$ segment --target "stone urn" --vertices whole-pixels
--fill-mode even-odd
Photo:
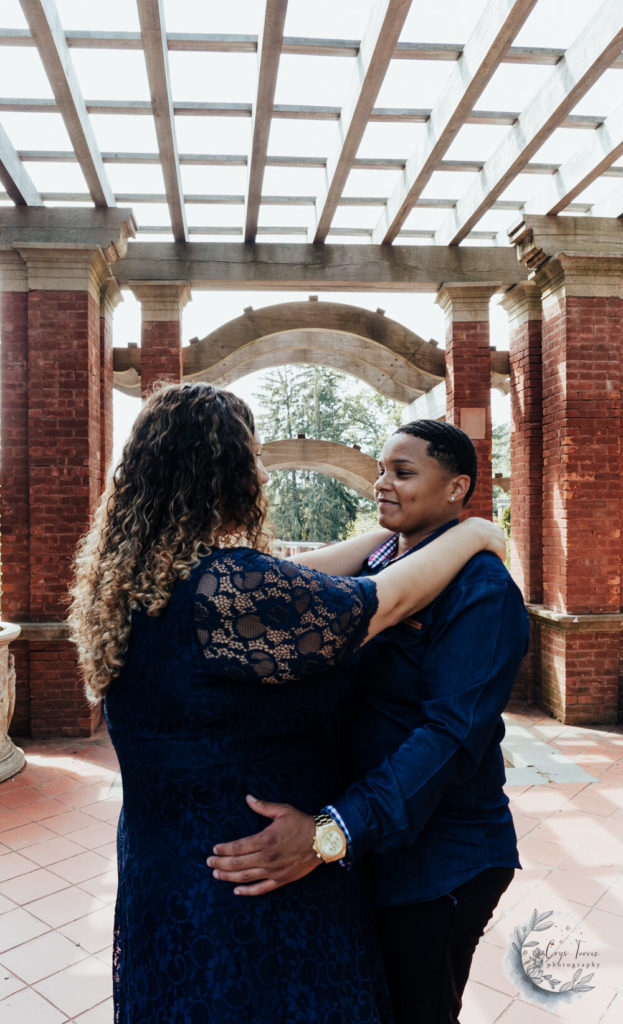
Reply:
[[[22,769],[25,763],[25,757],[23,751],[14,745],[8,734],[15,704],[15,676],[14,659],[9,650],[9,644],[18,637],[21,631],[20,626],[10,623],[0,621],[0,783],[10,778]]]

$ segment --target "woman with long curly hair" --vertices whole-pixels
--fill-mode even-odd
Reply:
[[[343,855],[340,829],[319,813],[337,784],[338,764],[330,723],[348,684],[339,667],[369,638],[430,602],[474,553],[486,547],[501,554],[503,543],[492,525],[473,518],[372,578],[347,577],[379,541],[379,532],[313,553],[303,565],[269,555],[262,488],[266,479],[250,409],[231,393],[197,383],[163,387],[146,401],[77,556],[70,621],[90,699],[101,700],[122,773],[123,803],[118,832],[119,878],[113,956],[115,1024],[364,1024],[391,1021],[379,958],[357,873],[332,864],[250,904],[214,878],[206,862],[214,844],[256,830],[260,820],[245,801],[245,793],[286,801],[318,815],[313,842],[317,855],[328,863]]]

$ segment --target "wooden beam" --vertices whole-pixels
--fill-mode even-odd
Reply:
[[[591,134],[583,146],[564,163],[526,204],[524,212],[532,214],[556,214],[565,209],[569,209],[574,199],[586,188],[599,177],[623,154],[623,104],[617,108],[595,132]]]
[[[98,207],[112,207],[116,204],[89,119],[77,76],[72,62],[54,0],[20,0],[21,5],[53,91],[56,105],[62,116],[94,204]]]
[[[527,278],[527,269],[519,263],[512,247],[487,246],[444,248],[428,245],[387,246],[333,245],[316,246],[292,243],[249,244],[229,242],[175,244],[142,242],[129,244],[126,258],[114,264],[113,273],[119,282],[188,280],[193,289],[237,289],[242,287],[285,290],[434,292],[444,283],[492,284],[502,289]]]
[[[559,63],[488,160],[475,182],[448,217],[437,233],[436,240],[441,245],[456,245],[467,235],[482,216],[571,111],[623,48],[623,6],[619,0],[606,0],[601,6],[568,49]]]
[[[287,8],[287,0],[266,0],[265,17],[261,35],[258,41],[258,74],[257,89],[253,112],[250,149],[248,161],[248,179],[244,221],[244,236],[246,242],[254,242],[257,231],[261,195],[279,65],[284,26]]]
[[[4,186],[10,199],[17,205],[38,206],[42,205],[41,196],[35,187],[9,137],[0,123],[0,181]]]
[[[186,222],[180,169],[177,148],[164,19],[163,0],[137,0],[137,4],[142,37],[154,119],[167,200],[174,239],[179,242],[187,241],[189,236]]]
[[[335,150],[330,154],[327,162],[325,183],[316,203],[316,224],[310,235],[310,241],[321,244],[326,239],[345,184],[373,109],[374,103],[384,79],[411,4],[410,0],[377,0],[363,36],[354,75],[339,120],[338,133],[339,141]]]
[[[256,35],[195,33],[167,33],[168,50],[172,51],[241,53],[258,51]],[[355,40],[303,37],[283,37],[282,53],[304,55],[346,57],[358,56],[360,42]],[[69,30],[65,34],[68,46],[72,48],[138,50],[142,49],[140,32],[92,31]],[[420,42],[399,42],[393,55],[394,59],[426,61],[458,61],[465,47],[461,44]],[[563,48],[514,46],[502,58],[502,62],[526,65],[555,66],[564,54]],[[34,46],[30,32],[23,29],[0,29],[0,45],[19,46]],[[623,67],[623,57],[619,56],[612,62],[612,67]]]
[[[251,118],[253,111],[252,104],[240,103],[225,103],[183,102],[174,102],[173,111],[176,116],[234,117]],[[275,104],[273,108],[273,118],[291,120],[339,121],[341,109],[333,106]],[[91,114],[152,115],[151,101],[99,100],[86,103],[87,112]],[[374,108],[369,120],[374,123],[428,123],[432,112],[431,108]],[[0,102],[0,112],[17,112],[40,113],[56,112],[58,108],[55,100],[1,97]],[[474,110],[465,118],[465,124],[492,125],[516,125],[521,115],[519,111],[496,111]],[[582,115],[568,114],[557,127],[592,130],[600,126],[606,119],[606,115]]]
[[[439,163],[468,117],[479,97],[497,69],[501,58],[535,6],[536,0],[490,0],[485,9],[462,53],[437,104],[431,113],[425,138],[409,158],[404,172],[374,230],[373,238],[376,244],[392,242],[399,232],[414,204],[430,180]]]

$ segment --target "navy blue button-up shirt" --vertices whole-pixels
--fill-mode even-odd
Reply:
[[[429,900],[444,895],[488,867],[519,867],[515,831],[503,787],[505,776],[500,743],[505,731],[501,717],[528,642],[528,620],[521,595],[499,558],[484,551],[473,558],[436,600],[409,620],[385,631],[364,647],[357,669],[357,696],[343,718],[344,739],[351,778],[357,779],[334,805],[349,831],[353,859],[369,852],[374,894],[378,905],[392,905]],[[371,576],[395,557],[397,543],[384,545],[368,559],[363,572]],[[454,525],[454,521],[429,536],[418,548]]]

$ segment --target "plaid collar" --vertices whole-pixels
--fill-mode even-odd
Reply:
[[[381,543],[367,558],[367,564],[370,569],[374,569],[382,567],[391,561],[396,557],[398,548],[398,533],[391,536]]]
[[[399,536],[396,532],[379,545],[366,559],[366,563],[369,569],[374,569],[383,568],[398,557],[401,558],[412,551],[427,544],[450,528],[456,525],[459,521],[457,518],[434,531],[431,535],[399,556],[398,555],[398,544]]]

